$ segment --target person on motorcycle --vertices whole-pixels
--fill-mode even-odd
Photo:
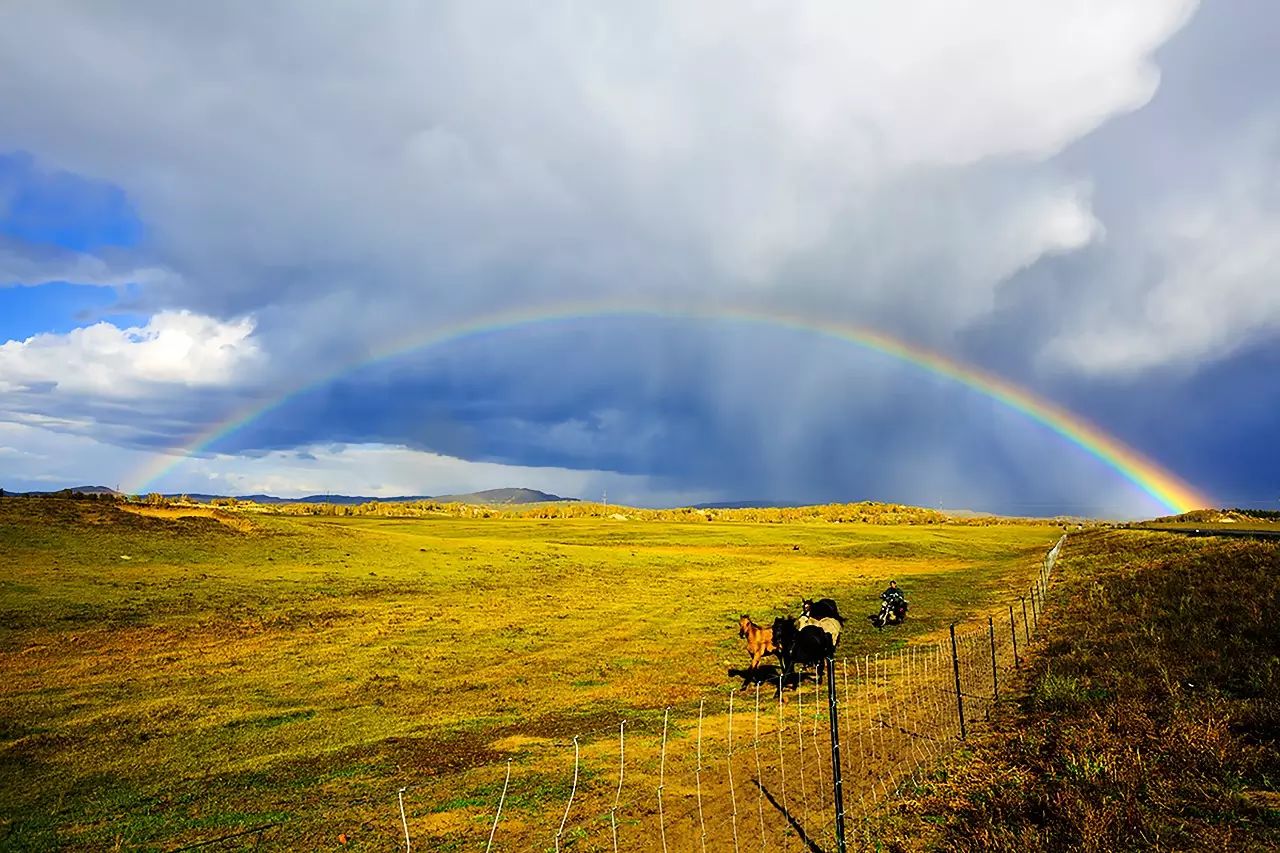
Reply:
[[[897,621],[901,621],[904,617],[908,607],[907,602],[904,596],[897,586],[895,580],[891,580],[887,589],[882,592],[880,597],[895,617]]]

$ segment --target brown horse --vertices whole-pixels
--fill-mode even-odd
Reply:
[[[779,651],[773,640],[773,627],[762,627],[753,623],[748,615],[744,614],[739,619],[740,632],[739,637],[747,640],[747,649],[751,659],[748,673],[758,668],[764,655],[769,654],[775,654]]]

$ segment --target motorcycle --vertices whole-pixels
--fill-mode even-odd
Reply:
[[[905,619],[908,609],[908,604],[903,598],[895,601],[883,600],[880,612],[870,618],[872,623],[877,629],[881,629],[887,625],[901,624]]]

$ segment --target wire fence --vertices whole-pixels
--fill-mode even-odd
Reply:
[[[885,652],[829,661],[824,682],[805,677],[792,686],[778,681],[701,699],[695,709],[666,709],[661,717],[621,720],[614,730],[576,735],[556,764],[563,784],[547,781],[558,772],[545,761],[498,766],[490,815],[470,850],[553,850],[751,851],[761,850],[838,851],[875,846],[876,817],[899,790],[923,781],[927,768],[964,741],[972,725],[989,718],[1037,630],[1055,563],[1066,538],[1065,533],[1046,555],[1031,585],[1002,611],[951,626],[947,636]],[[543,808],[512,810],[516,798],[543,803]],[[400,799],[406,852],[414,844]],[[563,807],[545,804],[551,793],[562,795]]]

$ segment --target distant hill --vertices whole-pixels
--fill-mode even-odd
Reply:
[[[261,494],[235,496],[237,500],[262,504],[277,504],[294,503],[354,505],[369,503],[403,503],[423,501],[433,501],[441,503],[492,504],[496,505],[553,502],[573,502],[579,499],[560,496],[529,488],[500,488],[469,493],[434,495],[411,495],[384,497],[335,494],[316,494],[295,498],[285,498]],[[187,493],[189,498],[203,502],[224,496]],[[175,494],[166,497],[179,497]]]
[[[699,509],[742,509],[765,508],[792,508],[815,505],[795,502],[762,500],[744,500],[740,501],[733,501],[711,502],[695,504],[692,508]]]
[[[13,492],[1,489],[6,495],[28,497],[51,496],[62,494],[105,495],[118,495],[122,494],[108,487],[102,486],[78,486],[65,489],[46,491]]]
[[[1258,518],[1266,518],[1272,514],[1265,511],[1232,509],[1216,509],[1211,508],[1193,510],[1177,515],[1159,517],[1151,520],[1155,523],[1247,523]]]
[[[357,496],[335,494],[316,494],[295,498],[285,498],[263,494],[241,495],[233,496],[239,501],[263,504],[310,503],[324,503],[348,505],[356,505],[368,503],[400,503],[422,501],[435,501],[441,503],[491,504],[498,505],[556,502],[575,502],[579,499],[559,496],[533,489],[523,488],[500,488],[460,494],[398,496],[392,497]],[[68,492],[79,494],[121,494],[104,486],[81,486],[76,488],[44,492],[17,492],[7,493],[19,496],[49,496]],[[164,495],[170,498],[185,496],[193,500],[205,503],[229,496],[198,493],[174,493]]]
[[[513,504],[552,502],[576,502],[580,499],[559,496],[537,490],[524,488],[499,488],[470,493],[438,495],[428,499],[444,503]]]

